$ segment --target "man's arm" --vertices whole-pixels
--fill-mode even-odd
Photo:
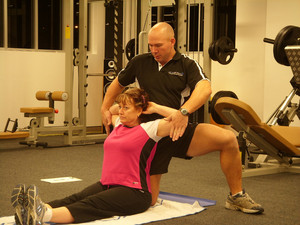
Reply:
[[[210,81],[206,80],[203,80],[199,81],[195,88],[190,97],[181,107],[187,109],[189,113],[193,113],[194,112],[202,106],[203,106],[208,99],[212,92],[211,89]]]
[[[110,126],[112,122],[112,116],[109,110],[110,108],[113,104],[116,98],[124,89],[124,87],[119,84],[118,79],[119,78],[115,78],[108,88],[103,100],[102,107],[101,105],[101,110],[102,120],[108,135],[110,132],[109,124]]]
[[[190,113],[193,113],[203,105],[205,104],[211,94],[211,86],[209,81],[207,80],[203,80],[198,82],[196,86],[189,99],[181,107],[185,109]],[[172,127],[170,132],[170,136],[174,142],[175,141],[179,139],[178,138],[182,136],[187,126],[188,122],[188,116],[184,116],[179,110],[175,110],[177,111],[173,113],[166,119],[172,121]]]

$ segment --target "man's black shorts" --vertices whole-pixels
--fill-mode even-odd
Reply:
[[[150,175],[160,174],[167,173],[169,164],[172,157],[175,157],[187,159],[192,159],[186,155],[187,152],[196,128],[197,124],[188,124],[188,125],[185,132],[182,137],[177,140],[178,141],[172,141],[171,137],[166,137],[162,139],[158,142],[157,149],[153,160],[151,164]]]

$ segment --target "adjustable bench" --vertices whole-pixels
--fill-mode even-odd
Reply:
[[[249,162],[249,164],[255,165],[256,169],[245,169],[243,173],[243,177],[250,176],[261,175],[282,172],[295,172],[300,173],[300,166],[291,165],[296,162],[298,157],[300,157],[300,127],[270,126],[262,122],[258,115],[255,112],[249,105],[237,99],[228,97],[222,97],[215,103],[215,109],[222,119],[228,124],[229,124],[244,138],[266,153],[258,156],[255,162]],[[267,160],[271,157],[276,160]]]
[[[46,147],[47,143],[37,141],[38,136],[38,132],[39,133],[43,131],[46,131],[44,124],[44,118],[48,117],[48,123],[53,125],[54,121],[55,113],[58,113],[57,112],[54,107],[54,101],[67,101],[68,99],[68,93],[61,91],[56,91],[52,92],[48,91],[39,91],[37,92],[36,93],[36,99],[39,100],[44,100],[49,102],[49,107],[26,107],[20,108],[20,112],[23,113],[25,117],[32,117],[29,128],[29,135],[24,142],[20,142],[20,144],[40,146],[42,146]]]
[[[13,139],[24,138],[29,136],[29,133],[27,132],[17,131],[18,127],[18,119],[13,120],[9,118],[8,119],[6,125],[4,129],[4,132],[0,132],[0,140],[3,139]]]

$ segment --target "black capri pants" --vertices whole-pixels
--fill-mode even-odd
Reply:
[[[151,199],[151,194],[147,191],[132,188],[124,186],[109,186],[103,185],[99,182],[98,182],[77,193],[63,199],[53,201],[48,203],[52,208],[63,207],[63,206],[67,207],[75,221],[73,222],[78,223],[87,222],[97,220],[114,216],[123,216],[135,214],[140,213],[146,211],[150,207],[152,198]]]

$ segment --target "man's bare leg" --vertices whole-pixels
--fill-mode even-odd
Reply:
[[[230,189],[231,194],[235,194],[242,191],[242,168],[240,154],[236,137],[233,132],[219,127],[214,125],[208,124],[199,124],[196,129],[188,150],[187,155],[192,157],[204,155],[208,153],[216,151],[220,151],[220,161],[222,170],[224,173]],[[159,193],[160,181],[162,175],[152,175],[151,178],[152,202],[152,206],[156,203]]]
[[[265,210],[261,206],[253,201],[249,195],[242,190],[242,170],[241,159],[238,145],[236,137],[233,132],[219,127],[214,125],[208,124],[199,124],[196,129],[188,150],[187,152],[187,156],[200,156],[211,152],[218,151],[220,152],[220,162],[222,170],[225,175],[231,193],[228,197],[225,204],[225,208],[235,210],[239,210],[246,213],[261,213]],[[154,178],[150,180],[153,181],[153,185],[151,182],[151,186],[155,192],[152,198],[152,203],[155,203],[159,192],[159,183],[160,179]]]
[[[240,152],[235,134],[232,131],[224,129],[214,125],[208,124],[199,124],[196,129],[187,153],[188,156],[200,156],[212,152],[216,151],[220,151],[220,162],[222,170],[225,175],[231,193],[235,194],[242,191],[242,169]]]

